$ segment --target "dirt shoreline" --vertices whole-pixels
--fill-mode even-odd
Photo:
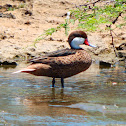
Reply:
[[[25,61],[29,58],[31,57],[43,55],[48,52],[50,52],[61,49],[68,48],[69,48],[69,46],[67,42],[67,37],[63,28],[60,31],[56,32],[51,36],[46,37],[45,39],[41,40],[34,45],[34,43],[35,39],[39,36],[46,30],[50,28],[54,28],[58,26],[60,24],[65,22],[65,15],[69,10],[74,8],[76,4],[77,5],[85,4],[80,0],[76,1],[72,0],[73,1],[65,0],[66,1],[58,0],[33,0],[35,1],[29,0],[1,0],[0,3],[0,27],[1,25],[0,32],[0,62],[1,64],[6,61],[9,62],[18,62]],[[93,48],[84,46],[81,46],[90,53],[93,59],[93,60],[97,60],[102,61],[113,63],[117,61],[114,50],[112,46],[111,39],[111,37],[107,32],[97,33],[86,32],[88,33],[88,38],[91,43],[97,46],[97,48]],[[115,47],[119,47],[120,44],[125,43],[126,39],[126,26],[124,26],[123,30],[117,29],[116,34],[120,37],[114,36]],[[71,25],[69,33],[75,30],[75,27]],[[13,10],[8,10],[9,6],[15,7],[16,9],[12,11]],[[126,57],[121,57],[124,58]]]

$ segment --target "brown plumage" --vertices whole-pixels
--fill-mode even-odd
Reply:
[[[55,82],[55,78],[61,78],[61,83],[63,88],[64,86],[64,78],[66,78],[77,74],[88,69],[90,66],[92,61],[90,55],[84,50],[80,47],[78,46],[81,44],[86,44],[86,45],[94,47],[94,46],[88,43],[87,36],[85,32],[81,31],[75,31],[71,33],[68,38],[69,46],[70,44],[71,49],[67,49],[56,51],[44,56],[45,57],[42,57],[36,58],[30,61],[33,63],[26,68],[22,70],[15,72],[16,73],[20,72],[24,72],[32,74],[38,76],[45,76],[52,77],[53,79],[52,83],[52,87],[54,87]]]

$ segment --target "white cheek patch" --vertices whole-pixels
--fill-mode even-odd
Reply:
[[[85,39],[81,37],[75,37],[71,42],[71,47],[75,49],[80,49],[82,47],[78,46],[84,44]]]

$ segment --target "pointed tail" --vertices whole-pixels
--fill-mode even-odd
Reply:
[[[11,73],[14,74],[23,72],[28,73],[36,70],[34,69],[24,69]]]

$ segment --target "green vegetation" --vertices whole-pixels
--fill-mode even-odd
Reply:
[[[99,0],[95,2],[87,4],[78,6],[77,9],[71,11],[73,16],[74,16],[76,22],[77,19],[79,21],[78,28],[80,28],[84,29],[88,31],[95,31],[101,28],[99,27],[97,27],[101,24],[107,24],[105,25],[109,26],[113,24],[117,21],[119,16],[121,16],[124,12],[125,14],[126,8],[126,0],[125,2],[122,0],[116,0],[112,2],[107,3],[106,1],[102,1]],[[120,28],[126,23],[121,23],[123,24],[119,24]],[[97,5],[96,6],[96,2],[99,4]],[[125,17],[121,17],[124,19],[125,19]]]
[[[65,30],[65,34],[68,35],[69,27],[69,19],[65,19],[65,23],[63,24],[61,24],[55,28],[52,28],[45,30],[43,34],[38,37],[35,41],[36,42],[42,39],[43,39],[48,36],[53,34],[53,33],[58,31],[62,28],[66,29]]]
[[[10,7],[6,10],[9,11],[14,11],[15,9],[16,8]]]
[[[115,27],[122,28],[125,24],[126,26],[126,16],[123,17],[122,14],[124,14],[126,11],[126,1],[122,0],[118,0],[110,1],[109,2],[105,0],[98,0],[94,2],[91,2],[91,0],[88,0],[86,4],[77,6],[76,5],[75,9],[71,10],[70,11],[72,18],[72,19],[67,18],[66,20],[65,18],[65,23],[63,24],[61,24],[55,28],[52,28],[45,30],[43,34],[38,37],[35,41],[35,43],[40,40],[45,38],[46,36],[51,35],[55,32],[56,32],[62,28],[66,29],[65,30],[65,34],[68,35],[69,28],[70,30],[69,24],[74,24],[77,20],[79,22],[77,27],[75,28],[83,29],[87,31],[89,31],[93,32],[97,30],[101,30],[99,31],[106,30],[112,30],[111,26],[113,25],[117,26]],[[123,20],[124,21],[119,24],[115,24],[119,17],[121,17]],[[100,26],[101,24],[105,24],[105,29],[101,29]]]

